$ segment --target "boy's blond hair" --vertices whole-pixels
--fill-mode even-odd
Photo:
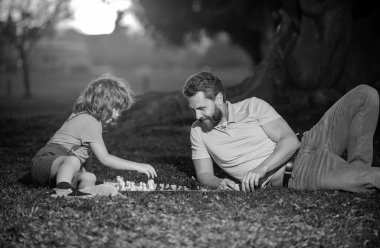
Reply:
[[[100,121],[104,121],[112,116],[112,110],[117,109],[121,111],[127,110],[134,104],[135,100],[135,95],[129,85],[127,81],[123,79],[110,74],[103,74],[98,78],[92,81],[80,95],[77,99],[74,105],[73,109],[73,113],[86,112],[93,116]]]

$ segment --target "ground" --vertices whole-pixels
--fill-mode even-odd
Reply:
[[[254,247],[380,247],[380,214],[379,207],[380,193],[362,195],[335,191],[298,191],[286,188],[274,188],[256,191],[252,193],[236,192],[126,192],[126,198],[114,197],[96,197],[92,199],[54,199],[50,197],[51,189],[35,187],[29,184],[25,177],[29,167],[31,158],[63,122],[71,109],[58,105],[59,112],[32,113],[28,115],[16,115],[17,109],[11,114],[4,114],[0,120],[0,152],[1,156],[0,191],[1,206],[0,219],[0,247]],[[194,170],[191,163],[188,135],[191,121],[187,116],[169,114],[173,109],[168,108],[168,114],[158,120],[154,114],[158,112],[154,105],[139,104],[136,109],[124,115],[119,126],[114,131],[104,134],[108,149],[111,153],[131,160],[149,163],[156,168],[158,175],[156,182],[190,186],[197,183],[194,179]],[[321,113],[315,109],[301,112],[281,109],[281,112],[296,132],[312,127],[311,126]],[[89,160],[88,168],[98,176],[98,181],[114,179],[117,174],[134,181],[147,181],[146,177],[133,172],[113,171],[103,168],[95,158]],[[379,135],[375,135],[375,166],[380,166],[379,147]],[[171,97],[155,96],[147,102],[164,101],[163,106],[170,106]],[[158,114],[166,114],[162,109]]]

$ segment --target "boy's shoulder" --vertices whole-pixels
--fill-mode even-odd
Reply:
[[[95,117],[91,115],[86,112],[83,112],[79,113],[72,113],[69,118],[68,118],[66,122],[73,122],[90,123],[99,123],[100,125],[100,121],[95,118]]]

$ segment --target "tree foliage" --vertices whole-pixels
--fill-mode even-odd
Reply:
[[[61,21],[70,17],[69,0],[0,0],[0,34],[1,34],[4,46],[0,47],[0,48],[4,50],[5,44],[9,44],[17,50],[18,54],[18,59],[22,61],[22,68],[25,90],[25,96],[30,97],[31,95],[29,73],[29,65],[28,56],[35,43],[44,35],[52,33],[56,24]]]
[[[250,55],[254,62],[262,61],[263,53],[260,48],[262,41],[269,41],[267,29],[273,29],[276,22],[276,15],[270,12],[278,9],[281,5],[279,0],[259,1],[235,0],[236,1],[220,0],[207,1],[197,0],[189,1],[161,0],[157,1],[147,0],[140,0],[139,2],[142,8],[137,12],[139,17],[151,33],[157,37],[163,37],[177,45],[180,45],[190,39],[197,40],[204,32],[211,37],[221,32],[225,32],[229,34],[232,40],[243,48]]]
[[[307,91],[313,91],[324,90],[333,88],[339,91],[345,91],[360,83],[365,83],[379,86],[380,76],[379,68],[380,64],[380,32],[378,26],[380,22],[380,4],[368,1],[364,3],[357,0],[324,0],[320,1],[308,0],[271,0],[267,1],[255,0],[212,0],[139,0],[141,9],[138,15],[150,32],[157,37],[162,37],[176,44],[182,44],[189,39],[196,39],[203,33],[212,36],[220,32],[225,32],[230,36],[232,41],[247,51],[256,67],[254,75],[243,82],[232,90],[233,94],[243,97],[264,94],[269,94],[263,97],[269,100],[274,98],[273,92],[282,92],[286,88],[295,88]]]

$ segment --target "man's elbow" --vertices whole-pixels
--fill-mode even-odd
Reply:
[[[293,144],[294,152],[298,151],[298,150],[301,146],[301,142],[299,140],[297,136],[296,135],[293,139]]]

